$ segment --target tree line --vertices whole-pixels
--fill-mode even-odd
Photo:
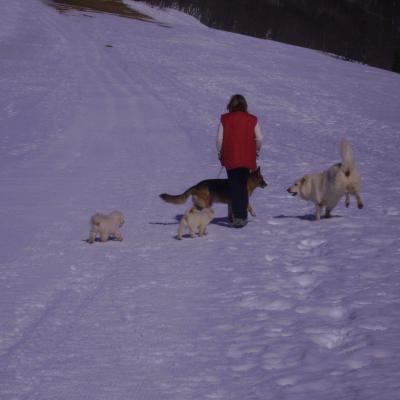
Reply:
[[[353,60],[381,68],[400,72],[400,0],[144,0],[149,4],[160,7],[170,7],[178,9],[196,17],[204,24],[214,28],[287,43],[335,54],[346,59]]]

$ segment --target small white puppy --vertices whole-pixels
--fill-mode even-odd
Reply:
[[[294,196],[297,195],[304,200],[313,202],[315,205],[315,219],[319,220],[324,209],[326,218],[331,217],[331,212],[343,196],[345,196],[345,203],[347,208],[350,203],[350,195],[355,196],[359,210],[363,208],[363,203],[359,193],[360,191],[360,177],[355,166],[351,147],[347,140],[343,139],[340,146],[340,150],[342,162],[334,165],[320,173],[309,174],[304,176],[286,190]]]
[[[200,236],[206,235],[207,233],[206,227],[211,221],[214,217],[214,212],[212,208],[206,208],[200,209],[194,206],[187,210],[181,219],[178,229],[176,238],[180,240],[182,239],[182,235],[188,227],[190,234],[191,238],[194,238],[196,233]]]
[[[119,241],[124,240],[119,230],[119,229],[124,223],[124,217],[122,213],[118,211],[114,211],[107,215],[99,213],[94,214],[90,219],[90,223],[91,227],[89,235],[88,243],[94,243],[98,234],[100,235],[100,241],[105,242],[112,236]]]

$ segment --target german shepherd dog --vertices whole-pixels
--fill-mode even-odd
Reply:
[[[191,187],[181,194],[179,195],[172,195],[165,193],[160,194],[160,196],[165,202],[178,205],[186,202],[189,196],[192,196],[194,205],[199,208],[207,208],[211,207],[213,203],[221,203],[228,204],[228,217],[231,222],[233,220],[233,216],[231,206],[231,202],[228,184],[228,179],[208,179],[202,181]],[[259,166],[255,171],[251,172],[247,182],[247,186],[249,198],[257,187],[265,188],[267,185],[262,175]],[[248,209],[249,213],[253,216],[255,216],[255,211],[249,202]]]

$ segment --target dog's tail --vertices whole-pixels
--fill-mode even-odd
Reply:
[[[165,202],[178,205],[183,204],[187,201],[188,197],[192,194],[193,190],[196,187],[192,187],[188,189],[183,193],[178,195],[172,195],[165,193],[160,194],[159,197],[165,201]]]
[[[342,162],[341,168],[347,177],[348,176],[349,176],[351,172],[354,167],[354,162],[352,150],[351,146],[347,139],[343,138],[341,141],[340,146],[340,150]]]

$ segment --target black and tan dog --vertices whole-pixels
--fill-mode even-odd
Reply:
[[[228,204],[228,216],[231,221],[233,218],[228,183],[228,179],[208,179],[202,181],[191,187],[181,194],[179,195],[172,195],[165,193],[160,194],[161,198],[168,203],[179,205],[185,203],[190,196],[192,196],[194,205],[200,208],[206,208],[211,207],[213,203],[221,203]],[[267,186],[259,167],[255,171],[251,172],[247,182],[247,186],[249,198],[257,187],[263,188]],[[249,202],[248,210],[251,215],[255,217],[255,211]]]

